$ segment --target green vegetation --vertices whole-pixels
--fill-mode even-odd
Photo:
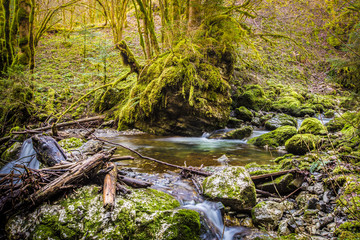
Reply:
[[[290,138],[296,134],[297,134],[297,131],[295,127],[291,126],[282,126],[268,133],[262,135],[258,137],[250,139],[248,143],[253,144],[260,147],[266,146],[274,148],[284,145],[285,142]]]

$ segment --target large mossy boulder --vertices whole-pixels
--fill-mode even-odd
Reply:
[[[291,126],[282,126],[270,132],[251,139],[247,142],[256,146],[262,147],[266,146],[274,148],[284,145],[286,141],[292,137],[293,136],[297,134],[297,130],[295,127]]]
[[[325,134],[326,132],[326,127],[322,124],[320,120],[315,118],[306,118],[302,123],[298,131],[301,134],[312,134],[316,135],[321,134]]]
[[[293,116],[299,117],[303,117],[307,115],[311,116],[315,115],[316,111],[314,110],[314,106],[310,104],[303,104],[303,100],[295,97],[294,95],[284,95],[286,96],[282,96],[278,99],[272,104],[272,109],[278,112],[281,112],[289,114]]]
[[[88,186],[80,189],[66,198],[62,199],[51,205],[47,204],[42,205],[30,213],[23,213],[15,216],[9,220],[6,226],[6,230],[9,239],[140,239],[180,239],[184,240],[191,239],[199,239],[200,225],[200,219],[199,215],[196,211],[185,209],[179,209],[180,203],[168,194],[151,189],[133,189],[131,195],[125,196],[117,196],[114,210],[109,212],[103,208],[102,194],[98,193],[100,187]]]
[[[203,183],[203,190],[204,196],[216,201],[220,201],[224,204],[230,206],[232,209],[241,211],[242,210],[248,210],[255,206],[256,202],[256,195],[255,186],[251,179],[249,174],[244,167],[229,167],[220,172],[216,173],[206,178]]]
[[[235,114],[236,118],[237,118],[246,122],[251,122],[253,118],[253,116],[252,112],[245,107],[243,106],[240,107],[235,110]]]
[[[290,126],[297,127],[297,122],[296,118],[293,117],[286,114],[278,114],[273,117],[265,122],[265,128],[268,130],[274,130],[282,126]]]
[[[230,86],[218,65],[222,65],[231,67],[232,62],[227,63],[221,56],[217,59],[206,59],[206,50],[198,45],[183,41],[171,50],[161,55],[154,61],[143,69],[139,75],[138,79],[130,91],[128,99],[119,109],[117,114],[119,121],[119,128],[135,127],[146,132],[162,135],[200,135],[204,132],[210,132],[216,129],[225,127],[228,121],[230,113],[231,98],[230,93]],[[228,52],[223,52],[223,57]]]
[[[286,150],[290,153],[298,155],[303,155],[308,152],[317,148],[319,143],[320,138],[319,137],[312,134],[297,134],[286,141],[285,146]]]

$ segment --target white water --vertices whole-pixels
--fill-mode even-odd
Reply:
[[[244,232],[247,229],[243,227],[224,227],[221,211],[220,211],[223,206],[221,203],[216,203],[208,201],[205,201],[200,203],[190,202],[184,205],[183,208],[194,210],[200,213],[202,217],[203,223],[209,229],[200,237],[203,239],[215,239],[232,240],[236,234]]]
[[[0,171],[1,174],[5,174],[10,173],[13,169],[15,174],[21,173],[25,170],[22,168],[18,168],[14,166],[17,165],[24,165],[29,168],[36,169],[40,168],[39,167],[39,162],[36,158],[36,153],[34,149],[33,148],[32,140],[30,139],[26,139],[28,140],[25,140],[22,146],[19,158],[5,165]]]

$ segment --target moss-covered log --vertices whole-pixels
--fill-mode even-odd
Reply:
[[[125,66],[129,66],[132,72],[139,74],[141,68],[132,52],[129,48],[124,40],[122,40],[122,41],[117,44],[116,43],[116,48],[120,50],[120,53],[122,57],[123,63]]]

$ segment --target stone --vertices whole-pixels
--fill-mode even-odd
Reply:
[[[235,110],[235,115],[237,118],[246,122],[251,122],[253,118],[253,116],[252,112],[245,107],[243,106],[240,107]]]
[[[282,204],[272,201],[265,201],[257,204],[251,211],[253,220],[255,224],[259,226],[263,226],[270,229],[275,229],[278,224],[279,221],[283,215],[284,209],[282,205]]]
[[[184,240],[191,239],[198,239],[200,232],[200,216],[196,211],[178,208],[180,205],[176,199],[165,193],[152,189],[132,189],[131,195],[123,196],[117,196],[115,202],[116,208],[110,213],[103,207],[102,194],[97,193],[100,188],[96,186],[86,186],[50,205],[45,203],[29,213],[22,213],[15,216],[7,222],[6,229],[8,235],[10,239],[14,239],[18,236],[22,236],[21,239],[82,239],[85,235],[87,239],[180,239]]]
[[[267,146],[273,148],[275,148],[285,144],[285,142],[293,136],[297,134],[297,130],[295,127],[289,126],[282,126],[270,132],[251,139],[247,142],[250,144],[254,144],[256,146],[262,147]]]
[[[252,219],[249,217],[247,217],[240,220],[240,226],[251,228],[254,228],[254,225]]]
[[[320,182],[315,183],[313,186],[309,186],[307,190],[311,193],[313,193],[319,195],[324,193],[324,187],[322,183]]]
[[[298,131],[301,134],[305,134],[305,133],[317,135],[326,133],[326,127],[322,124],[320,120],[315,118],[306,118],[302,123]]]
[[[278,114],[273,117],[265,122],[265,128],[268,130],[274,130],[282,126],[290,126],[297,127],[297,122],[296,118],[286,114]]]
[[[288,229],[288,224],[289,220],[288,219],[280,221],[279,225],[278,230],[279,235],[284,236],[291,234],[291,232],[289,228]]]
[[[256,203],[256,195],[255,186],[251,179],[249,174],[244,167],[228,167],[222,171],[214,174],[206,178],[203,182],[203,194],[207,197],[216,201],[219,201],[230,207],[235,211],[248,210],[253,207]]]
[[[297,134],[288,139],[285,143],[285,147],[287,151],[287,152],[298,155],[303,155],[308,152],[317,148],[318,147],[319,139],[318,137],[312,134]]]
[[[318,201],[317,195],[308,193],[308,192],[303,191],[295,199],[298,205],[299,209],[308,208],[308,204],[311,199],[316,199]],[[314,209],[317,207],[315,206],[316,207],[312,209]],[[312,207],[311,205],[310,207]]]
[[[225,133],[224,134],[222,137],[219,138],[223,139],[243,139],[247,137],[251,136],[253,129],[251,126],[242,126],[242,127],[235,129]]]

